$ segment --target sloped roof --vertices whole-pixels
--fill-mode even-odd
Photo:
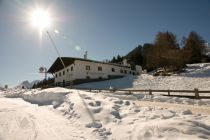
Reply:
[[[63,66],[61,62],[60,58],[57,58],[50,68],[48,69],[48,73],[54,73],[64,68],[63,67]],[[62,60],[65,66],[66,67],[72,64],[73,62],[74,64],[75,58],[67,57],[61,57]]]
[[[86,59],[79,58],[67,57],[61,57],[61,58],[64,63],[65,67],[66,67],[74,63],[75,60],[79,60],[84,61],[96,63],[105,64],[116,66],[120,67],[124,67],[129,68],[128,66],[124,66],[117,64],[103,62],[97,61]],[[48,73],[54,73],[64,68],[63,67],[63,66],[60,60],[60,58],[57,58],[50,68],[49,67]]]

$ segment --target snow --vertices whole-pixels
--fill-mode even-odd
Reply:
[[[59,140],[73,140],[96,139],[94,135],[89,132],[81,127],[78,130],[78,126],[74,124],[76,123],[74,122],[66,119],[57,113],[45,108],[39,107],[37,105],[33,105],[24,101],[20,99],[14,99],[0,98],[0,139],[3,140]]]
[[[58,92],[54,91],[56,92],[51,92],[50,95],[48,93],[50,92],[45,92],[45,90],[41,91],[38,91],[36,94],[36,92],[32,94],[30,93],[32,92],[27,92],[23,94],[23,99],[32,103],[42,105],[46,105],[53,104],[54,107],[59,106],[64,100],[64,95],[68,94],[68,92],[64,92],[60,91]]]
[[[95,82],[87,83],[74,86],[77,88],[91,88],[104,89],[117,88],[121,89],[122,88],[131,88],[133,87],[133,83],[138,77],[130,75],[131,76],[126,76],[122,78],[119,79],[109,80],[99,82]]]
[[[150,140],[162,140],[166,139],[177,140],[197,140],[210,139],[210,99],[205,99],[197,100],[193,99],[173,97],[169,97],[158,95],[150,95],[140,92],[136,92],[130,95],[124,92],[101,92],[95,91],[89,92],[77,90],[61,88],[37,89],[22,89],[14,88],[1,91],[0,104],[0,139],[7,140],[14,140],[18,139],[25,140],[38,139],[36,140],[49,139],[87,139],[96,140],[100,139],[105,140],[139,140],[143,139]],[[123,78],[95,83],[89,83],[80,85],[77,87],[110,88],[154,89],[191,89],[198,88],[204,90],[210,89],[210,64],[194,64],[187,67],[186,72],[179,75],[175,75],[166,77],[159,76],[155,77],[149,74],[145,74],[140,76],[127,76]]]
[[[139,93],[140,94],[136,93],[134,95],[138,100],[145,101],[160,102],[165,102],[169,103],[182,104],[190,105],[201,106],[209,106],[210,108],[210,99],[198,99],[200,100],[186,98],[172,97],[168,96],[154,95],[147,95]],[[125,98],[129,98],[129,96],[125,95],[123,96],[128,96]],[[119,94],[118,96],[120,96]]]
[[[90,88],[94,88],[109,89],[110,86],[114,88],[123,88],[128,89],[126,88],[133,89],[181,89],[185,90],[187,89],[194,90],[192,89],[196,88],[204,90],[210,90],[210,63],[202,63],[198,64],[191,64],[186,68],[186,72],[183,73],[179,75],[165,76],[153,76],[150,74],[143,74],[139,76],[127,76],[123,78],[119,79],[105,81],[81,84],[74,87]]]
[[[114,88],[137,89],[162,89],[169,90],[167,89],[184,90],[194,90],[194,88],[198,88],[200,90],[210,90],[210,63],[202,63],[198,64],[191,64],[186,68],[185,72],[180,74],[181,75],[163,76],[153,76],[149,74],[143,74],[140,76],[127,76],[123,78],[119,79],[105,81],[94,83],[90,83],[82,84],[75,87],[89,88],[104,89],[109,89],[110,87]],[[210,100],[208,99],[203,99],[197,100],[184,98],[161,96],[162,93],[153,93],[156,95],[148,95],[148,93],[137,92],[133,92],[133,95],[129,96],[130,95],[119,92],[114,93],[116,94],[109,94],[109,96],[113,96],[114,97],[131,99],[135,100],[137,99],[142,101],[163,102],[181,104],[194,105],[199,106],[201,105],[206,106],[210,106]],[[194,95],[194,93],[183,93],[186,95]],[[184,94],[182,93],[171,93],[171,95],[176,94]],[[206,95],[209,96],[208,92],[207,94],[200,94],[200,96]]]
[[[3,92],[3,89],[0,89],[0,96]]]
[[[76,90],[71,90],[63,88],[49,88],[51,89],[39,90],[26,90],[24,91],[20,90],[15,92],[13,91],[3,93],[8,97],[14,97],[13,93],[23,99],[32,103],[37,103],[40,107],[21,101],[23,104],[32,107],[36,107],[36,110],[40,111],[39,108],[43,109],[42,116],[37,116],[42,117],[49,114],[43,113],[48,109],[47,113],[51,112],[61,116],[59,116],[59,122],[63,115],[63,118],[67,119],[59,125],[64,125],[70,123],[72,127],[77,127],[75,128],[66,128],[70,130],[73,129],[75,133],[80,134],[80,130],[86,133],[83,137],[91,137],[91,139],[114,139],[118,140],[137,139],[169,139],[190,139],[195,140],[204,139],[208,139],[210,135],[210,109],[202,104],[196,106],[206,107],[206,114],[199,111],[195,113],[190,107],[194,107],[194,105],[187,105],[183,104],[181,108],[175,109],[170,107],[171,103],[161,96],[154,96],[155,100],[160,100],[166,104],[164,107],[158,104],[152,105],[153,102],[146,102],[152,106],[145,105],[135,97],[132,99],[131,97],[122,95],[123,96],[116,95],[116,93],[88,92]],[[69,130],[67,135],[65,130],[62,134],[58,134],[61,139],[65,136],[71,136],[73,132]],[[38,136],[43,136],[42,129],[37,131]],[[55,108],[54,104],[55,100],[59,102]],[[51,137],[47,135],[46,139],[51,139]],[[40,122],[34,122],[38,126]],[[4,132],[0,130],[0,136]],[[51,118],[53,124],[53,119],[58,119],[56,118]],[[0,101],[4,102],[3,97]],[[29,134],[33,135],[31,130]],[[29,113],[33,114],[33,110]],[[6,106],[2,107],[6,109]],[[5,128],[0,128],[0,129],[7,129]],[[164,108],[168,106],[169,108]],[[21,131],[19,135],[21,135]]]
[[[10,89],[12,90],[6,92],[6,97],[10,97],[17,98],[17,97],[22,98],[26,101],[30,102],[34,104],[44,105],[48,105],[53,104],[54,108],[55,107],[61,104],[64,100],[64,96],[69,93],[69,90],[63,88],[49,89],[51,88],[44,90],[42,90],[38,89],[25,91],[24,89],[20,89],[13,91],[13,89]]]

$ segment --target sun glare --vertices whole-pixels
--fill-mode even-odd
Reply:
[[[40,9],[36,10],[32,13],[31,18],[32,25],[39,29],[41,31],[44,29],[48,28],[51,24],[51,20],[50,16],[48,12]]]

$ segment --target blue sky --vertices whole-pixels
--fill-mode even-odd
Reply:
[[[110,59],[117,54],[124,55],[137,46],[148,42],[153,42],[156,34],[160,31],[171,31],[177,35],[178,40],[187,35],[193,30],[198,32],[205,40],[210,41],[210,0],[40,0],[36,1],[32,0],[0,0],[0,84],[16,85],[24,80],[44,79],[44,75],[39,74],[38,70],[41,65],[49,68],[57,57],[57,55],[50,42],[46,34],[44,32],[41,40],[37,30],[33,28],[27,19],[34,8],[38,6],[49,11],[52,18],[54,19],[51,27],[49,30],[62,56],[79,57],[83,57],[84,51],[88,50],[88,58],[98,60]],[[61,33],[57,34],[53,30],[57,29]],[[75,49],[79,47],[80,49]]]

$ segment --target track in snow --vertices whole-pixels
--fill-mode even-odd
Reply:
[[[209,107],[201,106],[188,105],[182,104],[171,103],[159,102],[142,101],[141,101],[136,101],[135,103],[141,107],[160,107],[169,109],[178,110],[184,110],[182,109],[188,110],[186,109],[193,111],[191,112],[196,113],[199,114],[197,113],[208,115],[210,115],[210,109]]]
[[[62,116],[52,111],[45,108],[39,107],[37,105],[33,105],[24,101],[21,99],[16,99],[0,98],[0,140],[44,140],[48,139],[53,140],[64,140],[83,139],[81,140],[88,139],[94,139],[94,136],[86,131],[83,130],[74,124],[70,121],[66,119]]]

